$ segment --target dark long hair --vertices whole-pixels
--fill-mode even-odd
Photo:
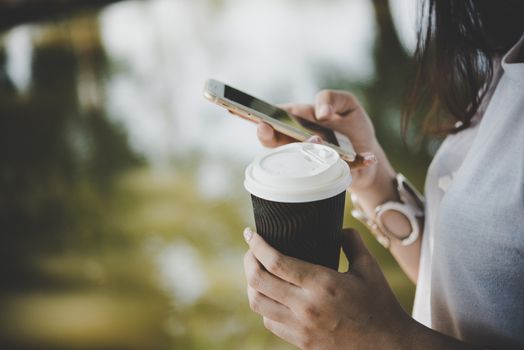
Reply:
[[[500,57],[517,42],[524,30],[524,0],[427,0],[422,4],[418,35],[418,41],[415,53],[416,68],[413,87],[407,98],[402,120],[402,130],[406,131],[410,120],[416,115],[425,116],[422,127],[425,132],[446,134],[460,131],[470,126],[472,119],[478,111],[485,96],[487,89],[493,78],[494,59]]]

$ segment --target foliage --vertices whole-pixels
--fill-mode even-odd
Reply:
[[[170,166],[158,169],[130,149],[126,132],[105,110],[104,80],[112,71],[100,42],[96,18],[87,15],[45,25],[34,46],[31,86],[26,93],[17,92],[6,75],[5,52],[0,49],[0,273],[0,344],[1,348],[66,349],[284,349],[289,347],[264,329],[260,320],[247,306],[241,258],[246,248],[241,236],[242,227],[252,223],[249,199],[237,192],[218,199],[210,198],[200,191],[197,177],[199,154],[175,158]],[[361,96],[377,127],[377,133],[396,167],[421,187],[429,157],[423,153],[413,154],[400,140],[396,125],[400,111],[401,92],[411,60],[398,43],[384,2],[374,1],[379,27],[374,55],[377,76],[370,82],[355,82],[326,67],[320,67],[319,81],[322,87],[349,89]],[[407,310],[411,306],[413,287],[387,252],[366,234],[366,241],[379,260],[397,295]],[[228,164],[239,176],[228,180],[241,183],[241,164]],[[345,225],[365,229],[347,217]]]

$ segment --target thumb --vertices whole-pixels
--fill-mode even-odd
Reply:
[[[317,120],[327,121],[335,114],[342,116],[350,115],[356,109],[361,108],[356,98],[351,94],[345,91],[327,90],[323,90],[316,95],[315,112]]]
[[[354,229],[349,228],[342,230],[342,247],[345,254],[350,264],[352,270],[362,265],[366,265],[366,262],[374,261],[374,258],[369,251],[365,245],[358,231]]]

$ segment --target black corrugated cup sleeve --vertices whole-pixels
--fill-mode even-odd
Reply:
[[[271,245],[284,254],[290,256],[337,270],[339,264],[341,232],[342,227],[345,201],[345,190],[339,194],[327,199],[309,202],[297,203],[289,203],[270,201],[251,195],[257,232]]]

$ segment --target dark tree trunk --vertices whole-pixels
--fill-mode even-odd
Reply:
[[[0,0],[0,31],[3,31],[16,25],[24,23],[42,21],[59,18],[65,15],[69,15],[77,11],[95,9],[113,2],[122,1],[120,0]]]

